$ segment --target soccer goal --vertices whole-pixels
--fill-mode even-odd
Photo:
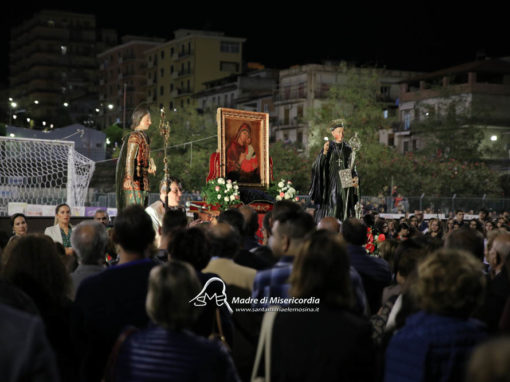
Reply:
[[[0,137],[0,208],[6,211],[8,202],[22,202],[31,204],[54,205],[64,202],[71,206],[83,206],[85,202],[87,191],[95,166],[93,161],[75,151],[74,142],[66,141],[4,137]]]

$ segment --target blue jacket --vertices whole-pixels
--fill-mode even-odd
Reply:
[[[477,320],[443,316],[428,313],[421,311],[408,318],[404,327],[394,335],[389,344],[386,355],[385,381],[390,382],[413,381],[447,382],[456,381],[464,381],[464,370],[468,359],[473,348],[487,337],[484,324]]]

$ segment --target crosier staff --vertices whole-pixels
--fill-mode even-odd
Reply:
[[[167,151],[170,134],[170,126],[169,121],[166,120],[166,116],[165,111],[163,106],[161,109],[160,127],[159,125],[160,134],[163,136],[164,150],[164,157],[163,161],[164,165],[164,176],[166,189],[165,200],[165,209],[168,209],[168,194],[170,189],[170,185],[168,168],[168,164]]]

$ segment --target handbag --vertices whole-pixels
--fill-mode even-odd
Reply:
[[[105,372],[101,382],[115,382],[115,368],[119,352],[121,347],[128,337],[139,329],[135,327],[129,327],[121,333],[118,338],[110,354],[107,364],[105,368]]]
[[[272,333],[274,322],[277,312],[278,311],[269,311],[265,313],[263,318],[255,360],[250,381],[253,382],[270,382],[271,376],[271,347]],[[257,376],[258,371],[262,357],[262,353],[264,353],[264,376]]]
[[[226,348],[231,353],[231,349],[224,335],[222,326],[221,321],[220,312],[218,308],[216,308],[215,315],[215,323],[218,330],[217,333],[215,330],[209,335],[209,339],[214,340],[219,340]]]

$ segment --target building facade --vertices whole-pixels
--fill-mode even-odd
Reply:
[[[101,127],[106,127],[116,123],[124,127],[129,127],[131,114],[136,107],[147,100],[147,62],[145,58],[145,52],[162,44],[165,40],[156,38],[151,39],[134,36],[124,36],[121,44],[98,54],[99,68],[99,105],[95,111],[97,122]]]
[[[270,122],[273,123],[276,116],[274,112],[273,95],[278,85],[278,79],[279,71],[272,69],[263,69],[251,70],[239,75],[234,75],[222,79],[211,81],[205,83],[206,89],[196,94],[197,105],[201,110],[215,109],[219,107],[223,107],[232,108],[256,112],[262,112],[269,113],[270,117]]]
[[[242,71],[242,50],[245,39],[225,36],[220,32],[200,31],[181,29],[174,32],[174,39],[152,49],[146,50],[147,69],[147,102],[173,110],[187,106],[193,106],[195,94],[205,89],[205,82],[229,76]]]
[[[280,71],[279,82],[279,89],[276,95],[275,104],[277,123],[272,126],[272,137],[277,140],[287,142],[294,142],[307,146],[308,125],[305,118],[306,111],[320,107],[321,103],[327,98],[330,88],[334,86],[340,86],[347,82],[347,75],[344,66],[332,64],[321,65],[315,64],[296,66]],[[381,81],[380,90],[384,101],[393,106],[399,94],[399,82],[404,78],[409,77],[416,73],[381,69],[378,72]],[[369,74],[373,69],[358,68],[360,76],[365,72]]]
[[[10,83],[9,96],[12,100],[10,113],[23,113],[35,122],[35,126],[41,126],[40,122],[44,120],[57,126],[72,121],[84,122],[97,101],[97,92],[98,74],[96,57],[97,53],[117,43],[117,33],[112,30],[97,30],[95,16],[68,12],[43,10],[11,31],[9,66],[10,70]]]
[[[461,115],[470,120],[469,128],[481,128],[484,133],[481,143],[482,147],[489,147],[497,144],[506,151],[506,155],[495,157],[480,158],[493,160],[496,168],[504,169],[510,155],[510,62],[504,60],[494,59],[473,62],[441,70],[412,78],[402,82],[400,90],[399,115],[400,123],[398,127],[392,130],[380,131],[380,142],[397,147],[400,152],[414,151],[424,148],[427,142],[424,136],[413,129],[414,124],[428,120],[430,122],[439,121],[450,113]]]

